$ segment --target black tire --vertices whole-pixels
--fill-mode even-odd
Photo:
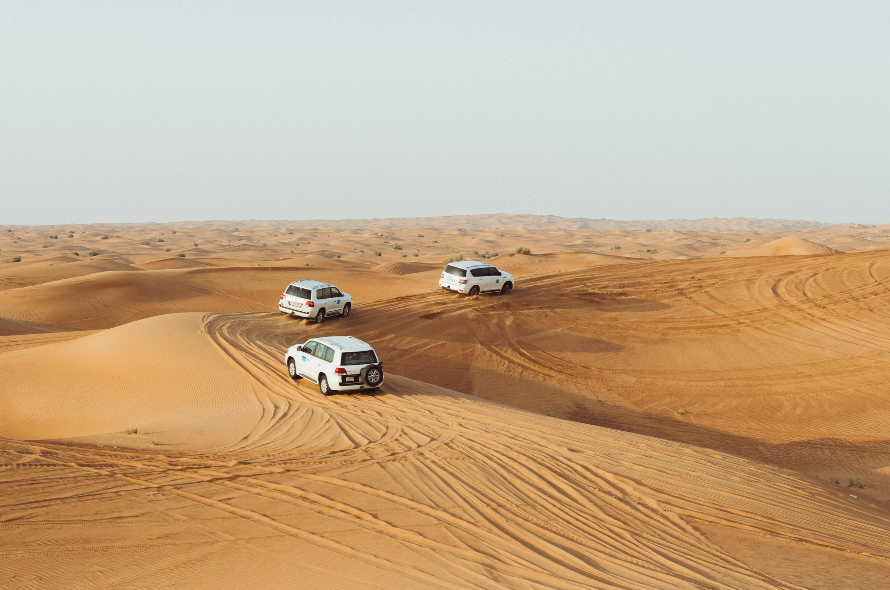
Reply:
[[[317,313],[315,320],[314,318],[315,323],[322,323],[325,317],[325,311],[324,309],[320,309]]]
[[[289,375],[293,380],[297,380],[301,379],[300,375],[297,373],[294,359],[289,359],[287,364],[288,366],[288,371]]]
[[[319,378],[319,387],[320,391],[324,396],[328,396],[332,395],[333,391],[330,387],[328,383],[327,377],[323,374]]]
[[[474,296],[479,294],[480,290],[478,286],[473,286],[470,290],[467,295],[470,296]]]
[[[382,366],[378,365],[368,365],[361,370],[360,375],[361,381],[367,386],[373,388],[378,388],[383,381],[384,377]]]
[[[500,293],[502,295],[506,295],[510,294],[511,291],[513,286],[512,283],[508,282],[503,285],[503,286]]]
[[[351,305],[352,304],[348,303],[344,306],[342,313],[342,317],[347,317],[349,314],[351,310]]]

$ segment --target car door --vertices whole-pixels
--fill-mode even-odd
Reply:
[[[501,274],[499,270],[494,267],[489,267],[488,270],[489,276],[488,278],[489,284],[488,288],[491,290],[500,290],[503,284],[503,279]]]
[[[326,315],[332,315],[333,310],[332,306],[332,302],[330,297],[331,291],[331,287],[327,287],[318,289],[317,294],[317,300],[318,298],[317,306],[325,309]]]
[[[331,379],[330,375],[334,372],[329,367],[330,363],[329,359],[333,360],[333,356],[334,350],[326,345],[319,343],[314,352],[315,362],[315,370],[312,379],[317,380],[319,374],[324,373],[328,374],[328,379]]]
[[[342,313],[343,308],[345,303],[345,298],[341,291],[336,287],[331,287],[330,290],[331,304],[333,309],[338,313]]]
[[[296,361],[297,365],[297,372],[302,375],[308,377],[314,381],[318,373],[316,369],[316,360],[315,353],[319,343],[315,341],[309,341],[302,347],[302,351],[299,357]]]

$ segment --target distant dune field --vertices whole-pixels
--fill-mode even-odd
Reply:
[[[368,221],[226,222],[0,228],[0,588],[433,588],[820,589],[885,587],[890,570],[890,228],[759,220],[626,222],[503,215]],[[372,343],[383,359],[388,381],[377,394],[321,396],[316,386],[288,378],[281,355],[288,346],[315,336],[350,334]],[[353,314],[314,325],[279,314],[277,300],[287,283],[302,277],[332,282],[355,298]],[[458,255],[489,260],[518,278],[512,295],[461,297],[436,288],[444,259]]]

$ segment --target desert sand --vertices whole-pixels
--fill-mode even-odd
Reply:
[[[523,216],[466,217],[342,222],[224,222],[0,228],[0,588],[32,588],[881,588],[890,575],[890,226],[839,226],[770,220],[706,220],[626,223]],[[289,380],[281,357],[286,347],[314,336],[350,334],[371,342],[384,361],[388,381],[378,393],[322,397],[314,385]],[[286,283],[302,277],[330,281],[354,296],[354,313],[316,325],[278,314],[276,303]],[[457,255],[488,260],[518,277],[510,296],[459,297],[436,289],[444,258]],[[532,256],[510,254],[518,246],[530,247]]]

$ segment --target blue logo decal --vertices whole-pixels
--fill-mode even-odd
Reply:
[[[306,358],[306,356],[302,356],[302,360],[304,361],[308,360]]]
[[[338,300],[337,298],[336,303],[339,304],[340,302],[339,298]]]
[[[496,284],[499,283],[499,279],[496,279]]]

